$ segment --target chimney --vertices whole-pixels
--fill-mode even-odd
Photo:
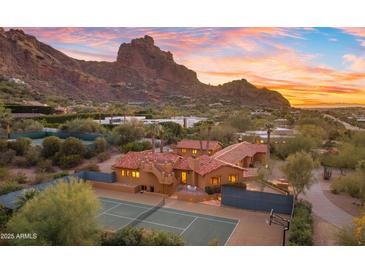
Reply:
[[[200,144],[200,150],[203,151],[203,143],[201,139],[199,140]]]

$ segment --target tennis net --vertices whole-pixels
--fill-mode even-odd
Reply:
[[[161,198],[163,199],[156,205],[150,209],[147,210],[138,215],[135,219],[131,221],[128,225],[129,226],[135,227],[137,225],[155,212],[161,208],[165,205],[165,198]]]

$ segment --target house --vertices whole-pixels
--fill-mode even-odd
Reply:
[[[261,165],[266,163],[267,148],[267,144],[253,144],[246,142],[242,142],[235,144],[231,145],[217,152],[213,156],[213,158],[224,162],[244,168],[252,168],[256,166]]]
[[[155,192],[170,195],[177,191],[180,185],[189,185],[197,188],[203,190],[208,186],[219,186],[223,184],[240,182],[246,178],[252,176],[250,170],[259,163],[264,164],[266,159],[266,155],[267,149],[266,145],[252,144],[245,142],[232,145],[216,152],[212,156],[204,154],[182,155],[172,152],[155,152],[151,151],[129,152],[121,157],[113,167],[118,183],[130,186],[136,191],[141,190],[151,192]],[[213,144],[212,150],[217,146]]]
[[[179,185],[188,185],[195,186],[200,189],[204,189],[207,185],[215,186],[228,183],[236,183],[243,180],[244,168],[215,159],[207,155],[203,155],[196,157],[183,157],[174,153],[164,152],[141,151],[143,152],[130,152],[120,158],[117,163],[113,166],[118,182],[124,184],[134,184],[137,190],[141,190],[166,194],[173,194],[177,189]]]
[[[173,148],[175,153],[183,157],[194,156],[194,157],[202,155],[212,155],[218,151],[222,149],[222,145],[217,141],[201,140],[187,140],[186,139],[179,141]]]

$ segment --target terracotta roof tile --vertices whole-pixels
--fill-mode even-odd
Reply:
[[[252,157],[253,156],[257,153],[267,153],[267,146],[264,144],[253,144],[246,142],[242,142],[240,143],[231,145],[217,152],[213,155],[213,158],[226,162],[233,164],[235,164],[244,158],[248,156]]]
[[[180,148],[197,149],[201,149],[201,147],[200,140],[188,140],[184,139],[184,140],[179,141],[176,146],[176,148]],[[221,147],[220,143],[217,141],[212,140],[210,141],[209,142],[209,149],[212,150],[220,149]],[[208,141],[206,140],[202,140],[202,144],[203,150],[206,150]]]
[[[139,152],[129,152],[121,157],[112,167],[119,168],[134,169],[138,169],[140,164],[140,161],[144,160],[153,161],[160,163],[175,163],[178,159],[182,158],[181,157],[173,153],[165,152],[162,153],[158,152],[153,153],[152,151],[143,151]]]

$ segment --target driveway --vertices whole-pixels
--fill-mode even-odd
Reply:
[[[343,226],[352,224],[352,217],[351,215],[335,205],[324,195],[323,191],[319,182],[321,174],[321,170],[316,170],[314,173],[314,182],[304,195],[300,197],[312,203],[312,207],[313,213],[330,223],[337,227],[341,227]]]

